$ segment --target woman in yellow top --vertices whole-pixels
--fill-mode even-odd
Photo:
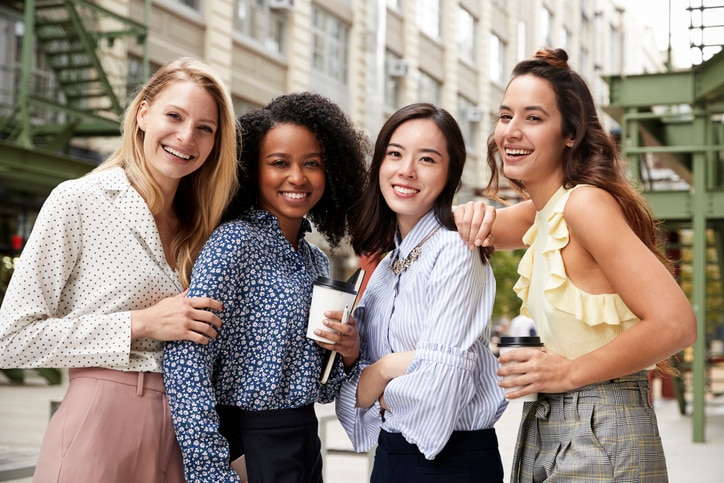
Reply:
[[[538,401],[525,404],[512,469],[511,482],[568,482],[633,481],[661,483],[667,481],[666,465],[654,411],[649,401],[647,371],[695,341],[696,323],[692,307],[672,276],[670,263],[659,248],[659,230],[642,195],[627,180],[613,141],[599,121],[594,100],[584,80],[568,66],[565,50],[542,50],[516,66],[501,105],[494,134],[489,141],[488,164],[493,174],[488,188],[493,195],[497,191],[499,171],[530,200],[497,211],[491,238],[485,240],[486,228],[478,229],[484,212],[479,205],[464,205],[455,212],[461,235],[471,246],[493,243],[496,249],[528,248],[518,268],[520,278],[514,288],[523,302],[521,312],[533,318],[547,350],[517,349],[500,356],[501,364],[517,360],[518,364],[501,366],[499,376],[515,376],[498,383],[503,387],[524,386],[507,394],[511,400],[538,391]],[[492,217],[489,208],[483,224],[488,225]]]

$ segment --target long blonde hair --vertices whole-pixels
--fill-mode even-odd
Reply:
[[[176,261],[182,286],[188,287],[194,262],[203,245],[218,224],[225,209],[238,187],[236,145],[237,125],[230,96],[219,77],[203,62],[187,57],[183,57],[167,63],[157,71],[136,95],[125,111],[121,130],[122,136],[118,149],[94,171],[118,167],[123,168],[130,182],[146,201],[152,214],[158,214],[164,207],[162,191],[149,172],[143,150],[144,131],[138,127],[137,114],[143,102],[153,103],[157,96],[173,83],[181,81],[191,81],[208,92],[218,104],[219,122],[214,145],[207,159],[199,169],[181,179],[173,201],[174,209],[179,219],[180,227],[172,242],[172,254]]]

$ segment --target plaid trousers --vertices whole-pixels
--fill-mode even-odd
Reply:
[[[591,385],[566,393],[540,394],[537,401],[525,403],[513,461],[511,483],[561,483],[565,482],[588,483],[614,482],[619,483],[668,483],[665,459],[654,410],[649,401],[649,384],[646,370],[610,381]]]

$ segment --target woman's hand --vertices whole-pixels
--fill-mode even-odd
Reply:
[[[351,314],[348,316],[347,323],[342,324],[341,320],[343,313],[342,311],[328,311],[324,313],[325,318],[323,321],[324,325],[335,332],[330,332],[319,329],[314,330],[315,335],[331,340],[333,343],[326,343],[322,341],[317,341],[317,344],[326,349],[337,352],[342,356],[345,369],[350,369],[359,356],[360,352],[360,339],[357,327],[357,322]]]
[[[497,372],[498,376],[510,378],[499,381],[498,385],[503,388],[522,387],[505,395],[509,399],[515,399],[533,393],[555,393],[566,392],[577,388],[569,376],[572,372],[571,366],[575,363],[551,351],[542,351],[535,349],[520,348],[507,351],[499,357],[500,366]]]
[[[203,344],[208,343],[210,339],[215,339],[217,335],[216,328],[221,327],[221,319],[207,309],[218,311],[223,309],[221,302],[210,298],[202,297],[186,297],[187,290],[178,295],[166,298],[148,308],[131,312],[131,338],[136,339],[145,337],[161,341],[180,340],[187,340]]]
[[[456,225],[460,236],[472,251],[481,246],[485,247],[493,245],[492,227],[496,217],[496,210],[493,206],[488,206],[483,202],[469,202],[454,208],[454,216]]]

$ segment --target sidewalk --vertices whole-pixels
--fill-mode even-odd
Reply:
[[[671,483],[719,483],[724,480],[724,397],[709,402],[707,408],[706,443],[692,443],[692,428],[691,417],[679,415],[677,403],[672,400],[657,399],[655,404],[667,459]],[[32,461],[37,453],[49,416],[50,401],[61,399],[65,391],[65,386],[48,386],[30,377],[25,386],[14,386],[6,384],[0,374],[0,472],[5,462],[6,455],[12,454],[13,461],[24,458]],[[326,443],[329,451],[324,463],[327,483],[364,483],[368,481],[369,461],[366,454],[353,454],[346,435],[336,419],[332,418],[326,425]],[[504,468],[508,471],[510,467],[520,414],[521,403],[512,403],[496,426]],[[333,405],[318,406],[319,419],[334,415]],[[31,477],[12,480],[16,483],[31,483]]]

